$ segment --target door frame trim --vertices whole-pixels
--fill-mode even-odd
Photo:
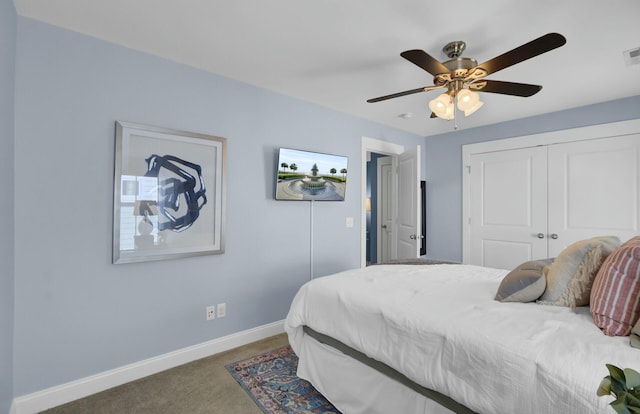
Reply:
[[[361,246],[360,263],[361,267],[366,267],[366,189],[367,169],[368,153],[373,152],[393,156],[397,156],[405,151],[405,146],[368,137],[362,136],[361,143],[361,186],[360,209],[361,218],[360,221],[360,242]]]
[[[462,145],[462,180],[463,200],[462,217],[463,263],[469,263],[470,255],[470,217],[471,209],[469,204],[470,196],[470,169],[471,156],[475,154],[523,148],[589,140],[637,134],[640,133],[640,119],[614,122],[529,135],[484,142]]]

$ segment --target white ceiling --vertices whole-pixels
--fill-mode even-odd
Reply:
[[[366,103],[366,99],[433,84],[431,75],[399,56],[403,50],[422,49],[440,61],[448,60],[442,51],[443,45],[454,40],[463,40],[468,44],[463,56],[472,57],[481,63],[549,32],[559,32],[568,39],[565,46],[490,75],[488,79],[544,85],[542,91],[529,98],[483,93],[484,107],[468,118],[458,117],[459,130],[640,94],[640,65],[626,66],[622,51],[640,47],[640,0],[519,0],[497,0],[448,2],[427,0],[58,0],[13,0],[19,14],[192,66],[343,112],[425,136],[452,131],[454,122],[430,118],[427,103],[441,92],[420,93],[373,104]],[[398,117],[405,113],[414,114],[409,120]]]

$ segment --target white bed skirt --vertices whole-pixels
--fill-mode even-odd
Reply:
[[[298,376],[312,383],[317,390],[321,393],[337,408],[344,414],[387,414],[392,413],[415,414],[455,414],[449,410],[395,380],[325,344],[320,343],[310,336],[305,334],[302,339],[298,354],[299,359]]]

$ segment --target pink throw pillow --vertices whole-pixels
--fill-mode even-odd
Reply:
[[[595,324],[608,336],[624,336],[629,335],[632,328],[640,318],[640,236],[636,236],[625,243],[607,257],[597,274],[592,287],[590,301],[591,311]]]

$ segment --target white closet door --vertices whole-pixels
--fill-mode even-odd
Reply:
[[[640,208],[640,165],[640,134],[551,145],[548,150],[549,180],[549,256],[555,256],[568,245],[576,241],[596,236],[609,235],[617,235],[623,242],[639,234]]]
[[[547,257],[547,181],[547,152],[544,146],[471,155],[470,200],[471,212],[470,235],[470,264],[499,268],[512,269],[523,262]]]

